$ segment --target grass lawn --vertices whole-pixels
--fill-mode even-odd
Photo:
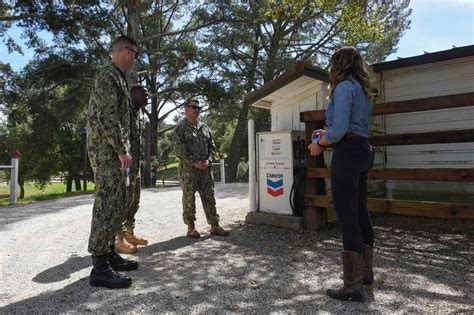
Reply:
[[[178,162],[174,162],[167,165],[167,169],[164,169],[164,168],[157,172],[157,176],[156,177],[158,181],[158,184],[161,179],[168,180],[179,180],[178,175]],[[213,166],[213,171],[215,178],[216,181],[221,181],[220,176],[220,166],[216,165],[217,166]]]
[[[170,180],[178,180],[178,162],[176,162],[167,165],[167,169],[161,169],[161,170],[157,172],[156,178],[159,180],[161,179]]]
[[[26,203],[34,201],[46,200],[70,196],[93,193],[94,187],[94,182],[88,182],[87,184],[88,192],[77,191],[66,193],[66,184],[54,182],[47,185],[41,190],[32,183],[27,183],[25,186],[25,198],[16,200],[19,203]],[[156,187],[161,187],[160,182],[161,179],[168,180],[178,180],[178,163],[176,159],[174,159],[167,165],[167,169],[163,169],[158,172],[157,175],[158,182]],[[9,204],[10,186],[5,183],[0,183],[0,206],[4,206]],[[74,184],[73,189],[74,191]]]
[[[94,187],[94,183],[90,182],[87,183],[88,192],[80,191],[74,191],[74,184],[73,187],[73,192],[66,193],[66,185],[63,183],[58,183],[54,182],[56,183],[51,183],[45,186],[43,190],[41,190],[32,183],[28,183],[24,185],[25,191],[25,198],[16,200],[19,203],[27,203],[32,201],[45,200],[63,197],[85,194],[89,194],[93,193]],[[8,205],[9,202],[10,186],[5,183],[0,183],[0,206],[4,205]]]

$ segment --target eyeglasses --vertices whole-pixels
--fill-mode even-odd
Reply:
[[[124,47],[135,53],[135,59],[138,59],[139,55],[139,52],[129,47],[126,46]]]
[[[195,110],[201,110],[201,107],[196,105],[190,105],[185,107],[193,108]]]

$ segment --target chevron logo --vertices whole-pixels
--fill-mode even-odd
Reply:
[[[269,178],[267,178],[267,193],[272,196],[275,197],[282,195],[283,195],[284,191],[283,186],[283,178],[282,178],[275,180],[275,181]]]

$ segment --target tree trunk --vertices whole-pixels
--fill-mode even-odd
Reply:
[[[72,190],[72,177],[68,176],[67,175],[66,182],[66,192],[71,192]]]
[[[74,179],[75,186],[75,190],[77,191],[81,191],[81,181],[79,176],[76,176]]]
[[[156,98],[152,100],[152,107],[150,123],[150,151],[151,160],[157,160],[158,156],[158,146],[157,142],[158,138],[158,103]],[[151,178],[151,184],[152,186],[156,186],[156,171],[154,166],[151,166],[151,171],[153,172],[153,176]]]
[[[23,199],[25,198],[24,181],[23,179],[19,180],[18,179],[18,184],[20,187],[20,194],[18,199]]]
[[[240,161],[241,151],[243,146],[245,130],[247,124],[248,106],[243,105],[240,112],[238,121],[235,130],[231,143],[230,148],[229,155],[227,159],[226,178],[226,182],[231,183],[235,182],[237,175],[238,165]]]
[[[144,187],[148,188],[151,187],[151,144],[150,129],[150,125],[147,121],[146,125],[145,140],[145,162],[143,168],[143,175]]]
[[[140,4],[140,0],[136,0],[132,1],[125,1],[125,5],[127,9],[127,35],[128,36],[137,40],[138,38],[140,22],[140,17],[138,9],[138,5]]]
[[[247,122],[249,107],[242,104],[242,107],[240,111],[238,120],[235,131],[232,138],[229,154],[227,161],[227,165],[225,173],[226,177],[226,182],[232,183],[236,181],[238,166],[240,159],[242,148],[242,144],[244,140],[244,136],[247,125]],[[249,68],[248,74],[247,75],[246,92],[249,93],[252,91],[255,85],[255,69],[257,69],[257,66],[259,50],[258,46],[254,46],[253,49],[252,64]],[[257,34],[257,30],[255,30],[255,34]]]

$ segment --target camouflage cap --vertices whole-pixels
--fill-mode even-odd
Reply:
[[[137,83],[138,84],[134,84],[131,88],[131,91],[135,89],[141,89],[145,91],[146,92],[148,92],[147,88],[141,84]]]

